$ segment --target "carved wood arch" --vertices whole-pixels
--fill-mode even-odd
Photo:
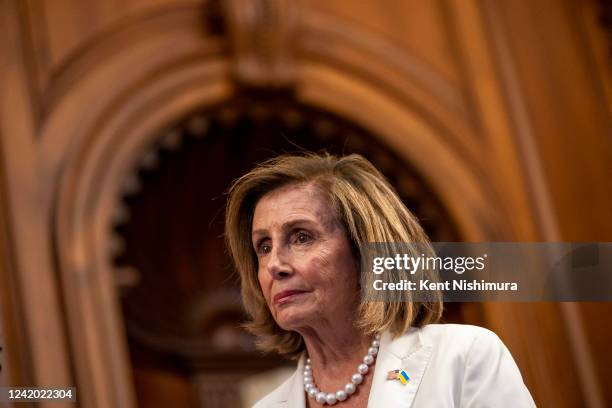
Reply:
[[[79,67],[78,81],[67,85],[43,124],[41,156],[52,180],[44,194],[53,197],[52,217],[56,260],[63,287],[75,366],[83,405],[128,407],[134,405],[127,369],[123,329],[118,311],[112,271],[107,261],[109,247],[108,230],[125,175],[138,161],[145,147],[159,131],[191,110],[227,99],[235,92],[231,77],[231,61],[226,54],[222,40],[198,37],[201,28],[197,20],[191,19],[167,36],[130,35],[128,30],[100,40],[72,60],[73,67]],[[409,75],[375,51],[381,40],[355,28],[370,46],[358,46],[357,42],[340,39],[327,51],[315,44],[334,35],[307,21],[306,30],[298,45],[303,54],[297,68],[295,95],[298,100],[342,116],[369,130],[419,170],[442,199],[467,239],[475,240],[513,235],[491,209],[499,204],[482,171],[472,160],[476,145],[470,140],[477,137],[462,107],[459,92],[450,86],[437,83],[438,76],[422,64],[408,65],[405,69],[420,72],[421,77]],[[162,15],[140,23],[143,30],[152,30],[165,19]],[[361,59],[379,60],[364,72],[358,68]],[[147,69],[131,73],[130,66],[146,61]],[[98,62],[86,67],[92,54]],[[74,122],[75,112],[82,112],[79,122]]]

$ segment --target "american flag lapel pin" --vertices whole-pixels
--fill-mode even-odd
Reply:
[[[410,379],[410,378],[404,370],[401,370],[397,369],[395,370],[389,371],[387,375],[387,380],[398,380],[404,385],[406,385]]]

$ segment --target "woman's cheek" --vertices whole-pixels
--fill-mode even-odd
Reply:
[[[320,245],[317,252],[318,252],[316,257],[320,267],[328,269],[333,265],[334,258],[340,255],[337,250],[328,244],[326,245]]]
[[[266,277],[266,273],[263,273],[261,270],[258,274],[258,279],[260,287],[266,301],[267,302],[269,303],[270,294],[269,291],[269,287],[270,287],[269,283],[269,278]]]
[[[333,278],[334,272],[331,268],[332,263],[331,260],[331,254],[325,250],[321,250],[312,256],[309,269],[313,270],[319,280],[329,283],[329,281]]]

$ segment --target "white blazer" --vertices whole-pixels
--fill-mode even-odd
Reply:
[[[494,332],[476,326],[449,324],[431,324],[419,329],[413,328],[401,337],[392,340],[389,333],[382,333],[380,350],[374,368],[372,385],[368,400],[368,408],[423,407],[431,408],[442,407],[471,407],[511,408],[536,407],[534,402],[509,351]],[[279,387],[255,404],[254,408],[305,408],[305,396],[302,378],[304,359],[302,355],[295,373]],[[404,369],[410,378],[406,386],[396,380],[386,380],[387,372],[397,369]],[[341,408],[342,402],[335,405]]]

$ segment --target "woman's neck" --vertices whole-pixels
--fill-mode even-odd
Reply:
[[[310,328],[300,331],[305,343],[308,355],[311,360],[311,364],[316,375],[317,371],[324,370],[332,373],[337,372],[339,375],[347,367],[354,371],[366,353],[372,339],[366,336],[356,328],[349,322],[343,324],[339,322],[331,327]]]
[[[300,332],[305,342],[315,385],[321,391],[328,393],[344,390],[347,383],[351,383],[351,376],[357,372],[358,365],[362,363],[364,358],[373,339],[366,336],[351,324],[339,323],[323,330],[320,326],[316,329],[311,328]],[[372,382],[373,373],[369,372],[363,379],[362,383],[355,387],[355,393],[341,406],[352,407],[366,407]],[[306,395],[306,406],[311,407],[316,406],[313,399]],[[373,364],[369,371],[375,370]],[[345,322],[352,322],[348,318]]]

